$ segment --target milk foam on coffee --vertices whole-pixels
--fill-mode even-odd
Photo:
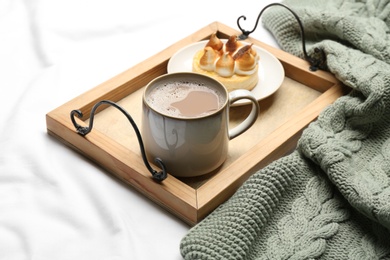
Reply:
[[[191,82],[168,82],[155,87],[146,98],[146,100],[153,109],[169,116],[184,118],[191,118],[204,116],[212,113],[218,110],[224,104],[224,98],[220,92],[213,88],[208,87],[203,84]]]

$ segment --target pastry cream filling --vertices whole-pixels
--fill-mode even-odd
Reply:
[[[206,66],[202,65],[199,65],[200,68],[207,71],[214,72],[218,73],[220,76],[225,77],[230,77],[234,74],[241,75],[251,75],[257,72],[256,66],[252,67],[254,68],[250,70],[242,70],[238,69],[235,65],[234,71],[232,74],[230,70],[223,68],[216,70],[216,64],[215,66],[216,61],[215,60],[214,64],[207,64]]]
[[[249,70],[245,70],[239,69],[235,61],[234,69],[235,70],[231,72],[229,69],[225,68],[216,69],[216,64],[218,60],[217,58],[213,63],[202,64],[199,64],[199,67],[204,70],[211,72],[215,72],[221,76],[224,77],[230,77],[234,74],[241,75],[251,75],[255,73],[257,73],[256,64],[257,66],[257,61],[259,60],[259,56],[257,54],[254,58],[256,62],[253,66],[253,68]]]

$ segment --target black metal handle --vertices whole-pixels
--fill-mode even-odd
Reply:
[[[103,104],[107,104],[112,106],[116,108],[123,113],[132,125],[137,136],[142,156],[144,163],[147,168],[151,173],[153,178],[158,181],[161,181],[167,178],[167,173],[166,168],[164,164],[160,158],[156,158],[155,161],[160,167],[163,170],[159,171],[154,170],[150,165],[147,159],[144,146],[140,132],[136,124],[133,119],[127,111],[123,108],[114,102],[109,100],[102,100],[95,104],[91,111],[89,125],[88,127],[83,127],[76,122],[75,117],[81,118],[84,116],[80,110],[72,110],[70,114],[71,120],[77,131],[80,135],[84,136],[88,134],[92,130],[93,126],[95,112],[98,107]]]
[[[306,62],[307,60],[310,64],[310,70],[315,71],[319,69],[324,69],[325,62],[326,58],[326,56],[323,50],[315,47],[314,52],[316,53],[320,53],[320,57],[316,58],[310,57],[307,53],[306,49],[305,36],[304,28],[298,16],[292,9],[285,5],[280,3],[273,3],[264,7],[260,12],[257,18],[254,28],[250,31],[244,30],[240,25],[240,20],[242,19],[246,20],[246,16],[242,15],[237,20],[237,24],[242,33],[239,37],[240,40],[244,40],[248,38],[249,34],[253,33],[256,29],[259,22],[259,20],[264,11],[270,7],[275,6],[280,6],[285,8],[291,12],[296,19],[299,25],[301,33],[302,47],[302,48]]]

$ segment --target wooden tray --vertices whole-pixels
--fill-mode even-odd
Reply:
[[[214,22],[146,60],[101,84],[48,113],[46,119],[48,133],[84,155],[191,225],[196,224],[223,202],[227,200],[246,179],[254,172],[293,150],[302,130],[315,119],[324,108],[345,93],[346,89],[329,73],[322,71],[310,72],[308,62],[249,37],[247,41],[267,50],[280,60],[285,70],[285,78],[281,87],[276,93],[260,102],[261,112],[256,124],[249,130],[230,142],[228,158],[221,168],[215,172],[202,177],[192,178],[176,178],[170,175],[161,183],[154,181],[142,161],[137,140],[133,130],[125,117],[112,107],[104,109],[96,114],[93,131],[84,137],[77,133],[70,119],[70,111],[80,108],[85,118],[76,121],[82,125],[88,126],[88,119],[92,106],[104,98],[118,103],[130,113],[139,127],[141,127],[141,97],[144,86],[155,77],[167,73],[167,64],[171,56],[179,49],[194,42],[207,39],[216,31],[219,38],[227,38],[231,35],[239,35],[240,32],[218,22]],[[230,118],[233,125],[249,112],[250,106],[240,106],[232,108]]]

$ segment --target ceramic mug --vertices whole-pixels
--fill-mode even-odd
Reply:
[[[161,75],[147,84],[143,94],[142,117],[142,135],[148,160],[161,159],[165,166],[168,173],[178,177],[191,177],[203,175],[211,172],[221,166],[227,157],[229,141],[243,133],[253,125],[257,119],[260,110],[258,102],[250,91],[241,89],[229,93],[221,83],[211,77],[191,72],[180,72]],[[248,99],[252,105],[251,112],[241,123],[229,130],[229,111],[231,104],[242,99]]]

